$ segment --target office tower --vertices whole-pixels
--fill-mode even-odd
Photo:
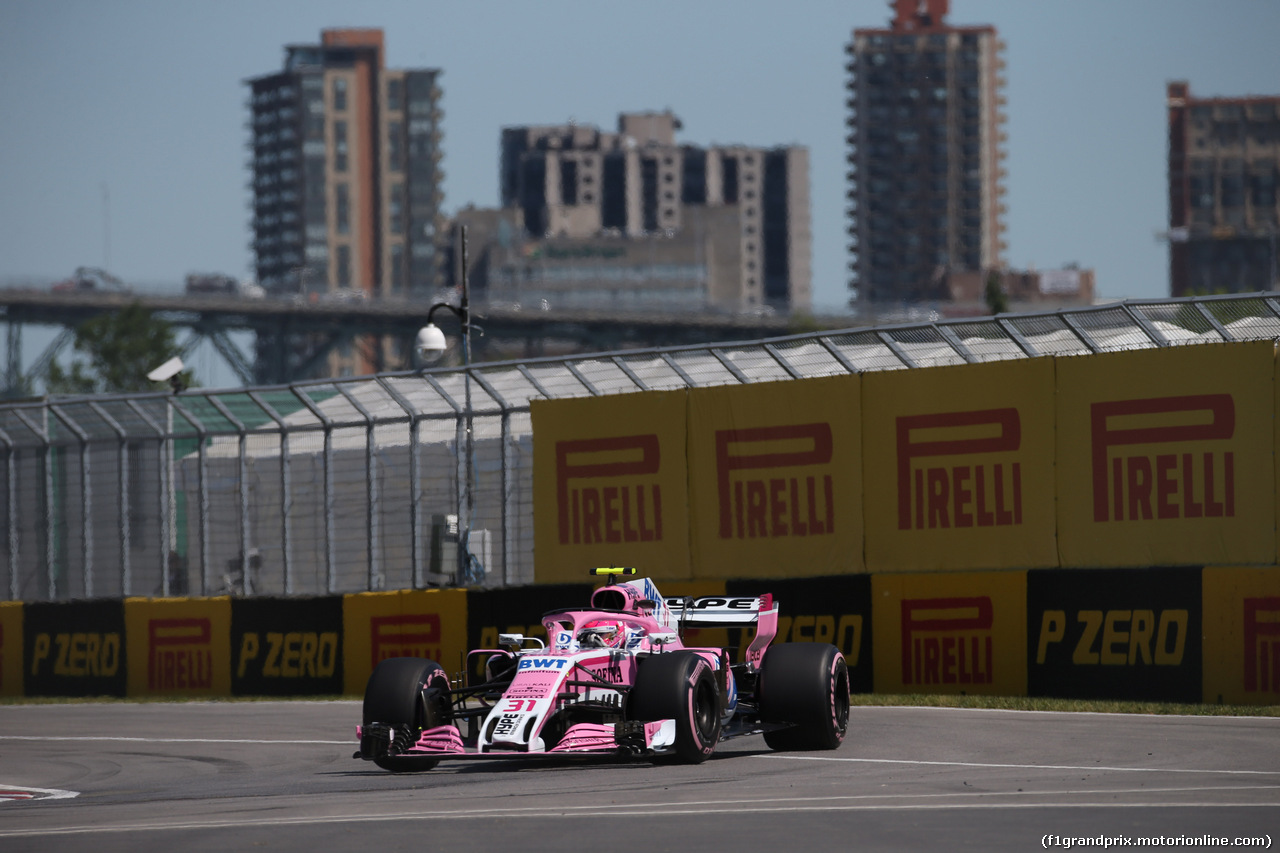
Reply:
[[[1274,290],[1280,282],[1277,278],[1277,181],[1280,176],[1280,96],[1193,98],[1187,81],[1174,81],[1167,85],[1169,133],[1168,167],[1169,199],[1170,291],[1172,296]]]
[[[847,48],[848,239],[851,303],[909,302],[947,298],[946,277],[953,272],[990,270],[1002,267],[1004,196],[1002,87],[1003,45],[992,26],[950,26],[945,22],[948,0],[894,0],[894,16],[888,29],[856,29]]]
[[[374,295],[429,293],[436,283],[435,244],[442,199],[438,69],[392,70],[383,66],[383,34],[377,29],[323,30],[320,45],[288,45],[282,71],[249,80],[251,95],[254,243],[258,280],[269,292],[320,292],[351,289]]]
[[[526,245],[494,253],[487,268],[490,293],[545,292],[578,304],[675,309],[765,310],[804,311],[810,307],[811,247],[807,149],[801,147],[699,146],[677,143],[675,136],[682,124],[671,112],[622,113],[616,133],[581,124],[509,127],[502,130],[500,178],[502,208],[518,212]]]

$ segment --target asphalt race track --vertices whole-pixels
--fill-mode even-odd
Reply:
[[[1148,836],[1234,838],[1259,837],[1280,842],[1280,718],[1201,718],[909,708],[854,708],[849,739],[837,752],[772,754],[757,737],[730,741],[700,767],[634,763],[453,762],[421,775],[393,775],[351,758],[360,702],[221,703],[29,705],[0,707],[0,851],[228,851],[251,850],[473,851],[512,850],[684,851],[1041,850],[1046,836],[1130,839]],[[1224,849],[1213,843],[1181,849]]]

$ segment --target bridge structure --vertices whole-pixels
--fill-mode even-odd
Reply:
[[[66,292],[13,288],[0,290],[0,309],[8,329],[3,396],[19,396],[45,374],[50,363],[73,341],[76,328],[85,321],[136,302],[187,333],[179,340],[180,354],[186,356],[207,340],[244,385],[278,385],[315,377],[329,352],[340,343],[388,337],[405,342],[400,351],[412,353],[410,342],[424,324],[432,303],[424,300],[391,299],[255,298],[209,294],[148,294],[99,290]],[[486,361],[609,350],[689,345],[725,340],[759,340],[798,331],[788,317],[693,313],[630,313],[478,304],[473,310],[473,361]],[[23,365],[23,328],[28,325],[54,326],[60,330],[30,365]],[[410,364],[383,364],[382,347],[370,347],[369,360],[376,372],[412,368]],[[849,315],[815,321],[802,331],[851,326]],[[238,331],[254,334],[253,352],[246,352],[231,336]]]

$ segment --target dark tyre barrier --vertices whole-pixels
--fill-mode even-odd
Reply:
[[[692,652],[681,651],[653,656],[643,661],[629,697],[628,715],[632,720],[647,721],[674,719],[676,723],[676,753],[680,761],[687,763],[700,763],[710,756],[719,740],[721,730],[718,692],[712,665],[704,658]]]
[[[792,728],[767,732],[763,735],[767,745],[774,750],[805,750],[836,749],[842,742],[846,733],[850,706],[848,670],[843,654],[831,644],[785,643],[770,646],[763,658],[758,686],[761,717],[763,721],[792,723]]]
[[[447,674],[437,662],[419,658],[390,658],[380,662],[370,677],[364,694],[362,719],[365,726],[376,723],[408,727],[409,734],[415,739],[422,730],[447,723],[450,715],[445,693],[433,694],[428,689],[433,686],[448,690]],[[376,766],[395,772],[428,771],[438,763],[438,759],[416,756],[382,756],[374,759]]]

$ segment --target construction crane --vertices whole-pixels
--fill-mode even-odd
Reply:
[[[82,266],[77,268],[70,278],[56,283],[50,289],[55,292],[112,290],[124,293],[132,292],[130,288],[120,279],[103,269]]]

